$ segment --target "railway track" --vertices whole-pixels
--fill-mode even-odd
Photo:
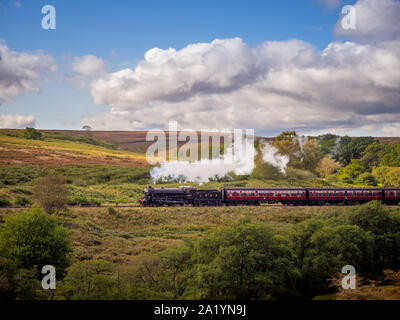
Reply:
[[[228,207],[226,206],[201,206],[197,207],[189,206],[171,206],[149,207],[143,207],[138,204],[136,205],[111,205],[89,206],[69,206],[68,208],[74,209],[77,208],[107,208],[111,206],[115,208],[143,208],[145,209],[150,208],[154,209],[159,208],[183,208],[187,207],[196,208],[209,208]],[[312,205],[314,206],[306,205],[292,205],[270,204],[263,204],[265,205],[253,206],[240,205],[232,206],[228,206],[229,208],[246,207],[251,208],[256,207],[261,208],[259,207],[266,208],[276,207],[287,208],[297,208],[320,207],[350,207],[353,205],[345,205],[341,204],[337,205],[333,204],[329,205]],[[19,209],[28,209],[32,207],[2,207],[0,210]],[[396,205],[385,205],[386,207],[393,208],[399,208],[400,206]]]

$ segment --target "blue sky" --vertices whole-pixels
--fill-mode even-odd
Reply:
[[[266,41],[286,41],[290,39],[299,39],[321,50],[337,39],[334,35],[333,29],[340,16],[341,7],[346,4],[353,4],[357,1],[341,1],[339,6],[330,7],[321,3],[335,3],[335,0],[320,0],[242,1],[238,0],[198,1],[193,0],[145,1],[99,0],[95,1],[51,0],[20,1],[0,0],[0,37],[11,51],[35,54],[41,52],[52,56],[57,63],[58,73],[33,81],[41,89],[40,93],[25,91],[0,106],[0,114],[33,114],[38,128],[77,129],[82,127],[82,118],[106,112],[111,108],[105,104],[95,105],[89,90],[80,87],[71,79],[73,75],[71,64],[74,58],[90,54],[102,58],[110,73],[127,67],[134,68],[148,50],[157,47],[163,49],[174,48],[179,50],[190,44],[211,42],[215,39],[241,38],[249,47],[254,47]],[[40,9],[47,4],[52,4],[56,9],[57,29],[44,31],[41,27],[42,14]]]

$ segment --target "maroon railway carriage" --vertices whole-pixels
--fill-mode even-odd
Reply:
[[[383,199],[384,203],[389,204],[396,204],[396,205],[400,203],[400,188],[387,188],[383,190]]]
[[[307,188],[308,196],[308,203],[311,205],[322,205],[326,203],[346,203],[344,204],[363,203],[368,202],[374,200],[383,200],[383,190],[376,188]]]
[[[277,203],[297,205],[304,204],[306,203],[306,188],[223,188],[222,190],[224,202],[228,205],[258,205],[261,203]]]

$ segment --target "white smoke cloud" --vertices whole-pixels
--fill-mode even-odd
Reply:
[[[272,165],[278,168],[281,173],[285,174],[286,172],[286,167],[289,162],[289,157],[287,156],[281,155],[278,151],[278,149],[273,146],[269,143],[264,143],[261,148],[262,155],[262,159],[263,161]]]
[[[238,175],[243,175],[250,174],[255,168],[254,159],[256,152],[254,145],[247,142],[246,145],[245,151],[235,154],[232,146],[228,148],[226,154],[216,159],[203,159],[191,162],[187,161],[170,161],[164,162],[161,166],[153,168],[150,173],[151,176],[154,182],[160,181],[188,181],[202,184],[207,182],[213,178],[226,178],[231,171]]]
[[[20,129],[28,127],[34,127],[35,125],[35,119],[33,115],[26,116],[20,115],[12,115],[8,114],[6,115],[0,115],[0,128],[16,129]]]
[[[255,161],[256,151],[253,144],[247,143],[246,152],[239,153],[239,157],[235,156],[232,147],[228,148],[226,155],[216,159],[202,159],[194,162],[184,161],[170,161],[164,162],[161,166],[153,168],[150,172],[153,182],[164,181],[177,181],[181,182],[188,181],[202,184],[207,182],[213,178],[222,178],[227,177],[230,172],[234,172],[237,175],[246,175],[251,174],[255,167]],[[263,161],[270,164],[279,169],[280,173],[286,174],[286,167],[289,162],[289,157],[280,154],[275,147],[268,143],[264,143],[260,149]]]

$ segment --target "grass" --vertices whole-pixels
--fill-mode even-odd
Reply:
[[[105,259],[117,263],[126,263],[134,256],[148,252],[161,251],[169,247],[181,245],[185,240],[198,238],[213,227],[229,225],[245,217],[249,217],[252,222],[265,222],[280,232],[284,232],[292,225],[310,218],[316,215],[324,214],[333,210],[345,210],[345,208],[319,207],[302,208],[272,207],[263,206],[259,207],[226,207],[204,208],[179,207],[173,208],[115,208],[115,212],[110,212],[109,208],[75,208],[58,215],[61,224],[71,230],[73,239],[73,261],[88,259]],[[9,209],[0,212],[0,226],[5,215],[19,213],[22,209]]]
[[[21,137],[15,132],[8,130],[0,130],[0,166],[25,164],[36,165],[43,167],[54,165],[89,164],[97,164],[127,166],[149,166],[146,160],[146,155],[132,152],[115,149],[112,145],[89,138],[71,134],[61,133],[45,133],[42,140],[28,140]]]

